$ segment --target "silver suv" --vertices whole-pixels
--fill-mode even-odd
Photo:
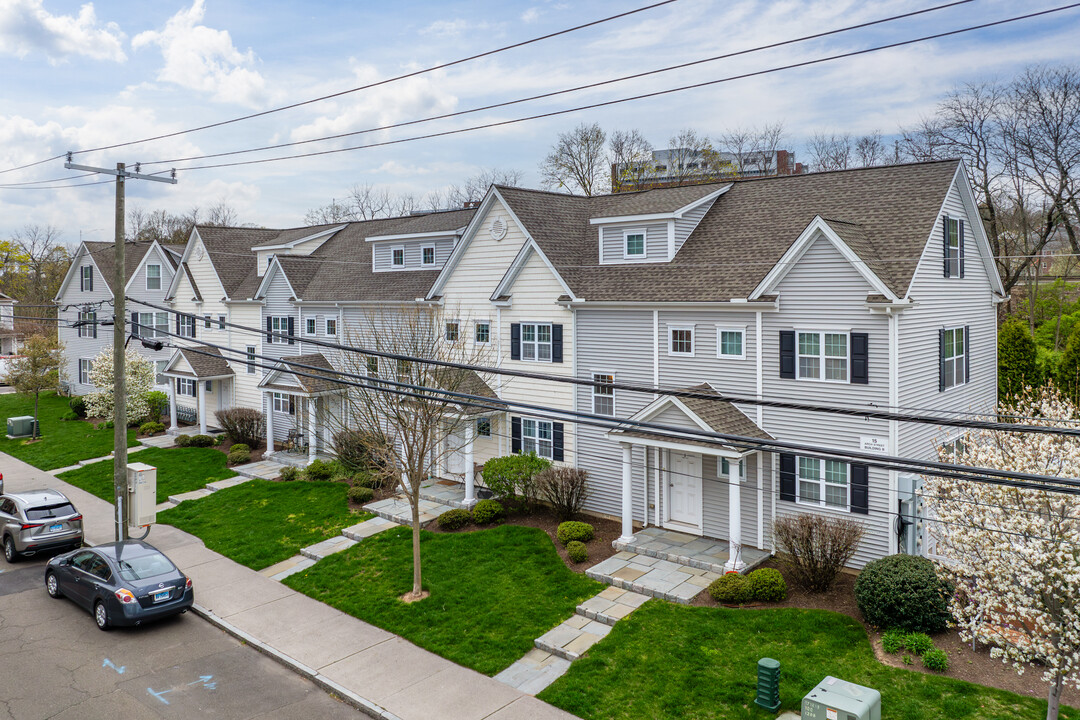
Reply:
[[[5,559],[10,563],[16,562],[21,556],[58,548],[79,548],[83,541],[83,518],[64,494],[51,489],[44,489],[0,495],[0,540],[3,544]]]

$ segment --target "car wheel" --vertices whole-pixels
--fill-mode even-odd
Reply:
[[[46,588],[50,597],[55,598],[62,598],[62,593],[59,587],[58,580],[55,574],[50,571],[46,576]]]
[[[16,551],[13,539],[9,536],[4,536],[4,552],[5,558],[8,563],[15,563],[19,558],[19,553]]]
[[[97,601],[94,606],[94,619],[97,626],[100,630],[108,630],[110,626],[107,609],[104,603],[100,601]]]

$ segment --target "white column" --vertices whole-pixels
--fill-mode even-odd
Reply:
[[[447,456],[451,451],[451,439],[446,427],[440,422],[437,433],[441,438],[439,445],[435,452],[435,464],[434,473],[437,478],[445,479],[447,474],[446,470],[447,460]]]
[[[273,397],[269,394],[263,393],[262,397],[265,401],[267,410],[266,411],[266,453],[273,452],[274,442],[273,413]]]
[[[632,445],[628,443],[621,443],[622,449],[622,533],[617,542],[631,543],[633,537],[632,510]]]
[[[745,568],[741,555],[742,540],[741,531],[741,491],[739,467],[739,458],[728,458],[729,471],[728,476],[729,520],[729,558],[725,566],[725,571],[740,571]]]
[[[169,378],[170,419],[170,431],[174,432],[178,429],[177,412],[177,403],[176,380],[175,378]]]
[[[465,449],[464,456],[465,468],[464,474],[465,480],[465,495],[464,502],[467,508],[475,504],[474,445],[476,434],[476,421],[473,417],[465,420]]]
[[[317,400],[314,396],[306,399],[307,403],[308,417],[309,463],[316,459],[317,437]]]
[[[200,433],[205,435],[207,432],[206,418],[205,389],[205,382],[200,379],[196,379],[197,389],[197,409]]]

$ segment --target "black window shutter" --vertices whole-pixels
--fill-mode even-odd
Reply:
[[[795,379],[795,331],[779,331],[780,360],[780,378]]]
[[[779,454],[780,462],[780,499],[786,501],[795,502],[796,498],[796,459],[794,455],[785,453]]]
[[[944,277],[947,278],[951,277],[950,270],[950,265],[949,228],[949,219],[946,215],[943,219],[943,263]]]
[[[869,500],[868,465],[862,464],[851,464],[851,512],[863,514],[868,514],[869,510],[868,504]]]
[[[850,382],[857,384],[868,384],[868,333],[851,333],[850,338],[851,367]]]
[[[964,326],[964,362],[965,360],[964,380],[965,384],[970,382],[970,355],[969,332],[969,326]]]
[[[287,317],[287,331],[289,336],[288,341],[289,346],[294,344],[294,322],[295,318],[291,315]]]
[[[552,324],[552,363],[563,363],[563,328],[561,324]]]
[[[175,331],[177,335],[182,335],[181,330],[181,315],[178,313],[176,316],[175,323],[176,329]]]
[[[90,266],[89,275],[88,291],[93,291],[93,279],[94,277],[93,266]]]
[[[512,417],[511,422],[511,454],[518,454],[521,452],[522,442],[521,418],[517,417]]]
[[[89,318],[91,322],[92,333],[92,337],[97,340],[98,336],[97,312],[89,313]]]
[[[521,360],[521,327],[519,323],[511,323],[511,360]]]
[[[939,392],[943,392],[945,389],[945,329],[939,329]]]
[[[274,340],[272,333],[273,317],[267,317],[266,320],[267,342],[273,344]]]
[[[131,334],[137,337],[141,337],[141,329],[138,323],[138,312],[131,312]]]
[[[553,429],[552,433],[553,439],[553,449],[552,460],[560,462],[564,460],[564,423],[553,422]]]
[[[197,334],[197,325],[198,327],[197,317],[193,315],[190,315],[191,335],[192,338],[195,338]]]
[[[964,279],[965,273],[965,225],[963,220],[959,220],[958,223],[959,255],[959,277]]]

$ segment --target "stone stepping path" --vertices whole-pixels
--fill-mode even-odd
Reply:
[[[291,575],[311,567],[318,561],[332,554],[343,551],[355,545],[358,541],[398,525],[382,518],[376,517],[344,529],[340,536],[333,537],[302,549],[299,554],[259,571],[263,575],[274,580],[280,581]]]
[[[589,648],[608,634],[612,630],[611,626],[588,618],[582,615],[576,614],[535,640],[534,643],[537,648],[572,662],[582,656]]]
[[[271,460],[264,460],[235,466],[231,469],[238,474],[249,478],[264,479],[268,480],[279,476],[284,465]]]
[[[596,596],[587,600],[576,608],[576,613],[587,618],[613,627],[617,621],[626,617],[648,600],[649,596],[641,594],[615,586],[610,586]]]
[[[683,565],[649,556],[623,551],[586,570],[586,575],[602,582],[643,595],[663,599],[681,604],[687,604],[722,573]]]
[[[187,500],[192,500],[199,499],[211,495],[214,491],[204,487],[200,489],[167,497],[169,502],[175,505]]]
[[[113,460],[113,454],[79,461],[73,465],[46,471],[49,474],[56,476],[62,473],[80,468],[92,464],[100,462]],[[147,449],[146,446],[139,446],[128,448],[128,455]]]
[[[569,668],[571,661],[544,651],[538,648],[533,648],[523,657],[495,676],[496,680],[530,695],[535,695],[544,689],[566,672]]]
[[[242,484],[251,480],[252,478],[244,476],[238,476],[216,481],[209,483],[204,487],[212,492],[215,492]]]
[[[399,524],[381,517],[375,517],[342,530],[342,535],[345,537],[355,541],[359,541],[366,538],[393,527],[397,527]]]
[[[678,564],[722,574],[728,569],[726,565],[729,559],[729,543],[724,540],[702,537],[656,527],[649,527],[641,530],[634,534],[629,542],[614,541],[613,545],[616,550],[657,558]],[[762,563],[770,557],[770,553],[744,544],[740,555],[742,562],[746,565],[745,572]]]
[[[411,507],[407,498],[399,495],[365,505],[363,509],[396,524],[411,525]],[[436,501],[421,499],[419,505],[421,527],[425,527],[432,522],[436,520],[438,516],[452,508]]]
[[[351,539],[343,535],[339,535],[301,549],[301,555],[315,561],[320,560],[332,554],[343,551],[357,544],[357,541]]]
[[[175,446],[176,436],[165,434],[144,438],[138,440],[141,445],[145,447],[170,448]]]
[[[315,564],[316,560],[301,555],[297,555],[263,569],[259,573],[274,580],[280,581],[289,576],[296,573],[307,569]]]

